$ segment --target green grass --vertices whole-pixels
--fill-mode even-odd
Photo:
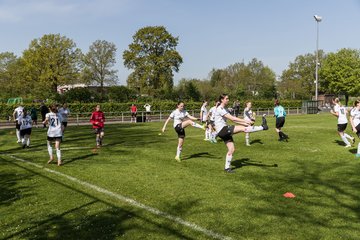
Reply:
[[[269,118],[270,131],[251,134],[252,146],[246,148],[244,134],[238,134],[234,137],[236,149],[233,159],[234,174],[223,173],[226,148],[222,142],[211,144],[203,141],[204,136],[201,130],[187,127],[181,164],[174,160],[177,143],[177,136],[170,123],[165,134],[158,136],[163,123],[130,124],[106,125],[104,147],[97,151],[93,149],[95,138],[89,126],[68,127],[62,149],[64,165],[58,168],[55,164],[47,165],[46,130],[33,128],[32,148],[23,150],[16,144],[14,130],[0,130],[0,230],[0,238],[5,239],[212,239],[208,235],[137,207],[46,170],[50,169],[132,199],[147,206],[157,209],[232,239],[360,239],[360,159],[354,158],[355,148],[344,149],[336,132],[336,118],[325,115],[311,115],[287,116],[284,132],[290,136],[289,142],[278,142],[274,127],[274,119]],[[16,160],[12,156],[43,166],[41,168]],[[289,199],[281,196],[286,192],[293,192],[297,198]]]

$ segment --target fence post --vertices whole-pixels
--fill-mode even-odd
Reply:
[[[77,126],[79,126],[79,114],[77,112],[76,117]]]

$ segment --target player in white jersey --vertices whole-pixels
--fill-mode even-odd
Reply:
[[[58,109],[58,112],[61,116],[62,117],[63,131],[65,131],[66,126],[67,128],[68,121],[68,117],[70,114],[70,110],[67,105],[66,103],[63,103],[62,107]],[[63,134],[62,136],[64,139],[64,132],[61,134]],[[63,138],[62,140],[64,140]]]
[[[28,147],[29,149],[30,145],[30,139],[32,128],[32,119],[29,113],[25,110],[27,109],[23,109],[23,113],[22,115],[18,117],[18,123],[20,126],[20,135],[22,146],[23,148]]]
[[[177,105],[177,109],[173,111],[165,122],[161,132],[165,132],[168,123],[172,118],[174,122],[173,126],[178,135],[178,141],[177,152],[175,158],[176,161],[180,162],[181,160],[181,154],[185,136],[185,128],[190,125],[194,127],[199,128],[205,130],[205,127],[199,124],[194,122],[193,120],[200,120],[190,115],[184,108],[184,102],[180,101]]]
[[[217,134],[215,128],[215,115],[216,109],[220,104],[220,102],[216,101],[214,106],[210,108],[209,112],[208,113],[207,120],[208,118],[207,128],[209,129],[210,133],[210,140],[212,143],[216,143],[217,142],[216,139]]]
[[[360,138],[360,100],[355,100],[354,104],[354,108],[351,110],[350,115],[350,121],[352,128],[353,132],[356,133],[359,138]],[[358,143],[357,152],[355,156],[358,158],[360,158],[360,142]]]
[[[245,120],[249,122],[255,122],[255,113],[252,112],[252,102],[246,102],[246,104],[243,115],[244,119]],[[248,132],[246,133],[245,134],[246,146],[251,146],[250,143],[250,133]]]
[[[347,148],[351,147],[351,143],[348,141],[351,140],[354,144],[355,139],[356,138],[352,137],[346,133],[345,134],[345,130],[347,126],[348,121],[347,116],[348,112],[346,108],[347,107],[342,106],[340,101],[339,98],[334,98],[333,100],[334,108],[335,109],[331,110],[331,114],[338,118],[337,122],[338,132],[338,133],[341,138],[344,142],[345,144],[345,148]]]
[[[50,159],[49,158],[48,164],[52,162],[53,160],[53,154],[52,143],[55,142],[56,153],[57,159],[57,164],[59,167],[62,163],[61,157],[60,142],[61,144],[63,130],[62,119],[61,115],[58,112],[57,106],[54,104],[50,106],[50,113],[47,113],[45,117],[45,121],[42,123],[45,124],[49,123],[49,125],[47,135],[47,146]]]
[[[17,108],[16,107],[13,113],[13,118],[16,125],[16,129],[17,143],[21,143],[20,130],[20,126],[18,122],[18,118],[21,116],[22,116],[23,112],[23,107],[19,105]]]
[[[204,139],[205,141],[209,141],[211,139],[210,136],[210,130],[207,123],[208,117],[207,119],[208,115],[208,111],[207,109],[208,101],[204,100],[200,110],[200,119],[202,123],[206,123],[205,137]]]
[[[267,121],[266,123],[265,114],[263,115],[262,122],[262,126],[251,126],[253,122],[238,118],[230,114],[226,107],[229,102],[229,98],[227,94],[222,94],[219,98],[220,105],[217,108],[215,114],[215,128],[217,132],[219,137],[223,140],[226,145],[228,150],[227,152],[225,164],[225,172],[230,173],[234,173],[230,166],[232,158],[235,148],[232,135],[241,132],[253,132],[265,130],[268,130]],[[228,119],[240,125],[232,126],[228,126],[227,119]]]

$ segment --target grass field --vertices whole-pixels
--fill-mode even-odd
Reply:
[[[214,144],[203,141],[204,136],[201,130],[188,127],[181,163],[174,161],[177,142],[177,136],[170,123],[165,134],[158,136],[163,123],[127,124],[106,125],[104,145],[100,150],[94,149],[95,138],[89,126],[68,127],[62,149],[64,165],[59,167],[54,164],[47,165],[46,131],[42,129],[33,129],[31,149],[23,149],[17,145],[14,130],[0,130],[0,239],[7,239],[300,239],[360,239],[360,159],[354,158],[355,148],[345,149],[336,133],[336,119],[327,114],[288,116],[284,130],[290,137],[289,142],[278,142],[273,118],[268,119],[270,130],[251,134],[252,146],[246,148],[244,134],[235,135],[236,150],[233,160],[234,174],[227,174],[223,171],[226,148],[222,142]],[[295,193],[295,198],[283,198],[285,192]]]

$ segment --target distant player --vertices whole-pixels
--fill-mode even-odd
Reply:
[[[355,100],[354,104],[354,108],[351,110],[350,115],[350,121],[352,128],[353,132],[356,133],[359,138],[360,138],[360,100]],[[360,142],[358,143],[357,152],[355,156],[358,158],[360,158]]]
[[[22,115],[18,117],[18,123],[20,126],[20,135],[22,146],[22,148],[28,147],[29,149],[30,145],[30,138],[32,130],[32,119],[30,115],[26,110],[27,109],[23,109],[23,113]]]
[[[132,104],[131,108],[130,106],[131,116],[131,122],[135,122],[136,124],[137,110],[137,106],[134,104]]]
[[[277,99],[276,98],[274,105],[275,105],[274,110],[274,115],[276,118],[276,129],[275,129],[279,136],[279,141],[286,141],[290,138],[282,131],[282,129],[285,123],[286,113],[286,112],[283,106],[280,105],[280,101]]]
[[[173,111],[165,122],[161,132],[165,132],[168,123],[172,118],[174,121],[173,126],[178,135],[178,141],[177,152],[175,158],[176,161],[181,162],[181,156],[182,148],[184,143],[185,135],[185,128],[190,125],[196,128],[199,128],[205,130],[205,127],[193,121],[198,120],[198,119],[190,115],[184,108],[184,102],[180,101],[177,105],[177,109]]]
[[[216,143],[217,142],[216,138],[217,134],[215,128],[215,115],[216,109],[220,104],[220,102],[216,101],[214,106],[210,108],[207,119],[209,120],[209,124],[208,122],[207,127],[210,131],[210,140],[212,143]]]
[[[93,126],[92,125],[95,135],[96,133],[96,145],[98,148],[102,146],[103,142],[104,134],[104,128],[105,118],[104,114],[100,109],[100,105],[95,106],[95,110],[92,114],[90,120]]]
[[[20,130],[20,125],[18,121],[18,118],[23,115],[23,110],[24,108],[20,105],[16,108],[15,109],[13,113],[13,118],[15,122],[16,131],[17,143],[21,143]]]
[[[244,111],[244,120],[248,121],[249,122],[255,122],[255,115],[252,111],[252,102],[246,102],[245,108]],[[245,133],[246,146],[251,146],[250,143],[250,133]]]
[[[207,123],[208,111],[207,109],[208,101],[204,100],[200,110],[200,119],[201,123]],[[210,130],[207,126],[205,132],[205,136],[204,140],[206,141],[209,141],[210,139]]]
[[[235,148],[233,139],[232,135],[241,132],[253,132],[265,130],[268,130],[267,122],[264,114],[262,120],[262,126],[250,126],[254,123],[243,119],[238,118],[230,114],[229,110],[226,108],[229,102],[229,98],[227,94],[222,94],[219,98],[220,105],[217,108],[215,114],[215,126],[218,136],[223,140],[226,145],[228,150],[226,155],[225,168],[225,173],[231,173],[235,172],[230,167],[233,155]],[[240,125],[232,126],[228,126],[227,121],[228,119]]]
[[[348,139],[352,141],[354,143],[356,138],[352,137],[346,133],[345,132],[347,125],[348,121],[347,116],[348,112],[346,108],[343,106],[342,106],[340,101],[339,98],[334,98],[332,101],[334,105],[334,108],[330,111],[333,116],[337,117],[337,121],[338,133],[341,138],[345,144],[345,148],[347,148],[351,147],[351,143],[348,140]]]
[[[50,112],[46,114],[45,119],[43,123],[44,125],[49,124],[49,125],[47,133],[47,146],[50,159],[49,158],[48,164],[50,164],[53,160],[53,152],[52,143],[55,143],[56,154],[57,158],[57,165],[60,166],[62,165],[62,159],[60,145],[62,138],[63,129],[62,118],[60,114],[58,113],[58,109],[56,105],[54,104],[50,106]]]
[[[67,105],[68,104],[64,103],[63,104],[61,108],[60,107],[58,111],[61,116],[63,121],[62,123],[64,127],[63,126],[63,131],[65,131],[66,128],[68,124],[68,117],[70,114],[70,110]],[[63,138],[64,136],[64,132],[63,133]]]
[[[151,121],[151,105],[147,103],[144,105],[144,107],[146,111],[146,121],[149,122]]]

